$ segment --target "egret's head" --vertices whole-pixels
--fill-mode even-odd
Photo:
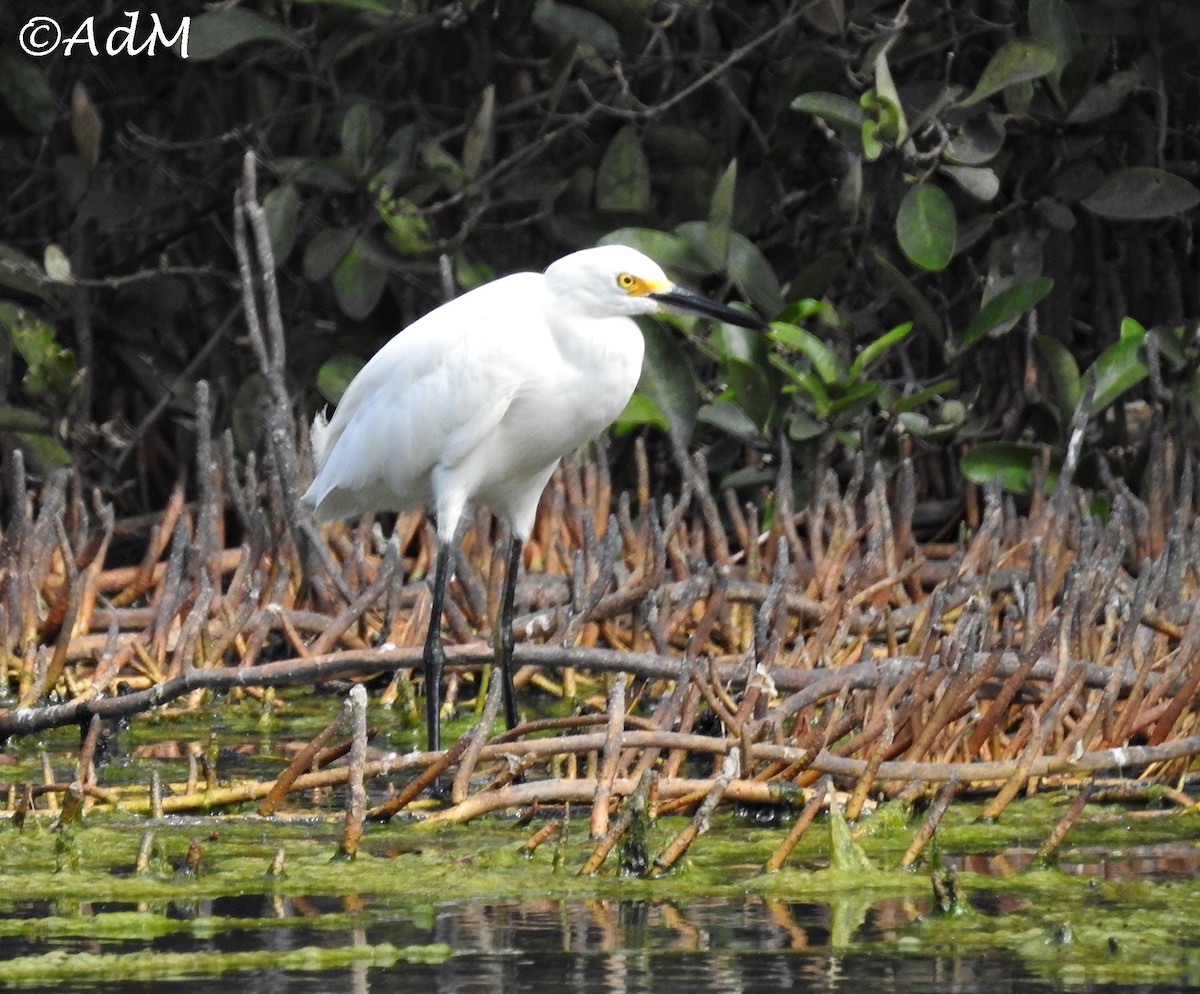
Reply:
[[[651,314],[666,310],[700,315],[750,328],[761,329],[766,326],[756,316],[732,309],[673,284],[658,264],[642,253],[626,246],[610,245],[575,252],[556,261],[546,271],[547,287],[553,296],[579,313],[597,317]]]

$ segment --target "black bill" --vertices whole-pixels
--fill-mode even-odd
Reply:
[[[765,331],[769,325],[756,315],[735,309],[679,287],[672,287],[669,291],[651,292],[648,296],[668,309],[702,316],[753,330]]]

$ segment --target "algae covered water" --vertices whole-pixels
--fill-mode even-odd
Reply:
[[[982,829],[960,812],[946,831],[941,870],[953,873],[962,901],[952,914],[939,913],[927,874],[888,869],[896,847],[884,817],[858,840],[868,863],[853,872],[830,867],[829,829],[818,823],[794,865],[769,875],[757,870],[781,833],[723,815],[686,864],[667,878],[579,877],[576,872],[589,847],[583,824],[528,860],[519,853],[530,828],[489,822],[432,831],[407,823],[377,828],[353,862],[331,860],[337,829],[328,823],[183,818],[154,825],[153,856],[144,872],[133,869],[145,836],[132,824],[90,822],[64,836],[41,825],[0,826],[3,892],[0,896],[0,987],[23,990],[214,991],[232,986],[249,991],[707,991],[780,990],[849,991],[869,982],[876,991],[1174,990],[1200,984],[1200,855],[1189,841],[1154,839],[1146,826],[1116,828],[1129,845],[1099,845],[1104,826],[1091,826],[1089,844],[1067,853],[1056,868],[1022,869],[1031,851],[1010,837],[1018,827]],[[975,854],[952,854],[956,842]]]
[[[596,875],[579,874],[593,848],[585,813],[555,808],[528,821],[490,817],[459,825],[429,825],[416,815],[367,826],[355,860],[336,859],[344,798],[336,789],[276,817],[260,818],[248,806],[201,817],[151,817],[117,808],[96,809],[61,829],[46,810],[0,819],[0,990],[185,992],[452,991],[860,991],[1049,991],[1162,992],[1200,986],[1200,854],[1197,812],[1142,793],[1131,801],[1096,800],[1074,824],[1052,862],[1034,866],[1034,853],[1079,792],[1049,789],[1017,801],[993,824],[979,824],[980,802],[961,797],[947,811],[921,865],[911,872],[898,867],[923,815],[887,801],[852,826],[821,813],[778,873],[762,871],[790,824],[761,825],[753,808],[719,813],[672,872],[653,880],[624,876],[609,863]],[[220,777],[279,767],[293,732],[226,710],[216,724],[190,729],[185,741],[220,740]],[[187,775],[177,722],[143,726],[106,768],[106,783],[176,781]],[[10,748],[12,779],[37,780],[44,752],[50,764],[68,762],[78,738],[60,732]],[[689,819],[658,817],[644,839],[648,852],[659,852]],[[530,857],[522,849],[551,815],[562,824]]]

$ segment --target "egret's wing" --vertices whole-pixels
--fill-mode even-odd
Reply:
[[[523,300],[533,307],[541,276],[518,274],[486,285],[435,310],[394,337],[367,363],[351,383],[328,424],[319,414],[312,433],[318,474],[304,498],[326,519],[377,509],[400,509],[425,503],[431,498],[429,476],[436,465],[450,466],[482,442],[501,420],[525,379],[529,350],[521,347],[524,330],[537,318],[513,307]]]

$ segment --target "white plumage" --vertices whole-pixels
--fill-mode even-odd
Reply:
[[[506,691],[506,715],[511,728],[517,718],[511,692],[512,596],[521,544],[531,531],[540,496],[559,459],[602,432],[622,412],[640,377],[644,339],[633,317],[667,308],[703,314],[751,327],[762,327],[757,319],[671,285],[658,265],[631,247],[606,246],[573,253],[552,264],[544,274],[521,273],[501,278],[440,306],[396,335],[357,373],[328,422],[320,412],[311,426],[316,476],[303,498],[323,521],[379,510],[403,510],[430,504],[435,510],[440,543],[425,661],[430,746],[437,748],[437,684],[441,668],[440,608],[448,574],[446,552],[468,503],[479,500],[510,527],[513,540],[499,635]]]

